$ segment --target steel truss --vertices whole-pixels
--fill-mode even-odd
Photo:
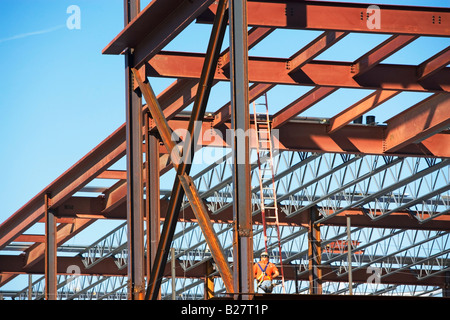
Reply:
[[[134,299],[151,298],[172,299],[174,286],[176,299],[204,299],[206,282],[214,286],[214,295],[225,295],[237,287],[241,293],[250,293],[252,281],[248,266],[264,247],[257,162],[252,137],[244,154],[249,160],[241,167],[235,166],[237,146],[226,140],[225,130],[255,126],[252,122],[242,123],[248,112],[237,108],[236,104],[253,102],[279,84],[309,86],[311,90],[270,116],[278,148],[273,160],[275,190],[279,209],[282,259],[286,269],[286,293],[311,293],[312,260],[319,264],[321,291],[328,294],[349,294],[348,275],[352,274],[352,289],[356,294],[381,295],[448,296],[450,208],[450,149],[449,48],[444,49],[416,66],[383,64],[384,60],[422,36],[450,37],[450,12],[448,8],[429,8],[406,6],[381,6],[383,21],[381,28],[367,29],[366,5],[331,2],[285,1],[215,1],[154,0],[141,11],[137,0],[125,1],[125,29],[104,49],[103,54],[126,54],[127,122],[0,226],[0,247],[2,251],[23,250],[25,259],[4,254],[0,260],[0,287],[21,273],[46,274],[21,291],[3,294],[19,299]],[[322,34],[288,58],[245,57],[250,50],[279,28],[298,30],[321,30]],[[353,62],[317,61],[316,57],[353,32],[389,34],[386,40]],[[373,92],[341,112],[325,118],[299,118],[300,114],[342,88],[369,89]],[[350,123],[405,91],[430,93],[428,97],[394,116],[383,125]],[[213,24],[210,46],[206,53],[167,52],[162,49],[193,23]],[[45,248],[56,243],[60,254],[68,248],[61,246],[96,221],[99,225],[102,219],[127,220],[89,245],[63,256],[45,254]],[[191,175],[189,166],[172,162],[169,156],[176,148],[183,155],[224,149],[223,155]],[[209,91],[220,82],[230,82],[232,88],[231,101],[217,110],[205,114]],[[44,214],[60,223],[54,235],[47,231],[44,235],[25,234],[30,227],[42,221]],[[171,134],[185,128],[190,133],[210,134],[218,138],[179,145],[187,136],[171,139]],[[178,79],[157,97],[150,84],[155,77],[169,77]],[[162,186],[156,192],[150,183],[159,172],[161,179],[176,171],[173,188]],[[231,47],[218,54],[228,14],[231,18]],[[350,235],[357,245],[332,247],[347,240],[346,217],[351,221]],[[269,235],[268,249],[277,261],[277,236]],[[320,240],[311,243],[312,224],[320,230]],[[123,157],[129,162],[126,170],[112,168]],[[44,272],[39,263],[45,258],[53,268]],[[95,184],[101,180],[112,182],[99,190]],[[252,28],[237,28],[234,23],[241,20]],[[175,265],[168,256],[170,247],[175,249]],[[231,284],[231,266],[238,282]],[[318,213],[317,220],[311,221],[312,212]],[[202,122],[198,128],[193,123],[194,119]],[[192,112],[182,112],[193,104]],[[310,256],[314,245],[318,254]]]
[[[396,185],[401,175],[401,170],[408,168],[405,174],[409,181],[427,178],[434,182],[436,172],[442,169],[439,161],[421,158],[414,159],[408,158],[389,159],[376,156],[354,157],[335,154],[320,154],[284,151],[278,154],[276,172],[274,181],[278,187],[277,192],[284,191],[280,204],[287,217],[294,216],[300,206],[305,206],[308,202],[316,204],[317,200],[329,195],[339,204],[355,195],[355,186],[359,176],[367,180],[376,179],[383,180],[388,189],[379,198],[386,202],[399,206],[403,203],[410,203],[411,199],[407,197],[399,203],[392,194],[392,185]],[[363,254],[353,254],[352,270],[379,268],[382,275],[380,280],[399,272],[417,272],[417,280],[444,272],[448,266],[448,233],[444,231],[389,229],[356,228],[352,231],[353,237],[365,244],[358,246],[357,251],[363,250]],[[202,191],[201,196],[208,204],[211,214],[216,215],[230,207],[232,197],[230,193],[232,172],[229,153],[194,176],[194,181],[198,189]],[[212,257],[201,230],[196,222],[181,222],[172,244],[176,251],[176,257],[185,275],[191,270],[210,261]],[[87,248],[78,253],[85,267],[89,268],[102,261],[112,257],[119,270],[125,268],[128,260],[127,231],[127,224],[123,223]],[[306,227],[284,225],[282,231],[283,261],[300,267],[305,275],[308,271],[308,263],[307,252],[308,248],[307,231]],[[349,265],[345,259],[346,254],[343,250],[340,254],[325,252],[322,257],[324,265],[333,266],[338,279],[344,280]],[[201,297],[204,279],[192,280],[186,284],[187,280],[177,279],[177,296],[185,298]],[[325,248],[330,242],[346,238],[345,228],[325,225],[322,228],[322,247]],[[231,223],[216,224],[216,233],[222,243],[231,243],[233,229]],[[344,182],[348,180],[352,181],[352,194],[348,196],[342,195],[338,197],[330,190],[331,181],[337,181],[335,188],[340,189]],[[255,253],[264,250],[261,225],[256,225],[254,231]],[[61,285],[61,297],[93,299],[100,297],[79,292],[70,296],[62,288],[71,287],[70,281],[65,287]],[[259,213],[259,187],[257,183],[253,189],[254,208],[253,217]],[[168,277],[163,281],[165,293],[161,296],[170,299],[172,295],[170,281]],[[88,286],[91,292],[102,292],[97,287],[109,278],[103,277]],[[190,220],[183,213],[190,207],[186,198],[180,214],[180,220]],[[397,172],[390,185],[386,181],[386,175]],[[269,246],[275,258],[277,254],[277,242]],[[230,258],[232,249],[230,245],[224,248]],[[304,195],[305,190],[315,190],[315,194]],[[414,169],[404,164],[405,160],[415,165]],[[349,166],[360,172],[357,178]],[[255,162],[252,175],[256,175],[258,170]],[[289,199],[290,205],[281,203],[282,199]],[[421,173],[415,178],[412,171]],[[308,174],[312,175],[317,179],[307,178]],[[302,188],[292,188],[298,183]],[[437,249],[442,250],[437,254],[432,253]],[[299,204],[295,197],[303,199]],[[120,283],[119,289],[123,289],[124,284]],[[25,288],[22,296],[27,297]],[[357,200],[364,197],[358,194]],[[384,199],[391,196],[394,200]],[[291,285],[291,290],[295,290],[295,286]],[[427,170],[436,166],[435,170]],[[424,246],[430,252],[425,252]],[[346,179],[345,174],[351,175]]]

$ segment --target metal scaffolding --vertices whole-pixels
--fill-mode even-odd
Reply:
[[[450,252],[450,67],[450,46],[417,65],[382,63],[389,57],[421,37],[450,38],[450,9],[392,5],[370,7],[366,4],[292,0],[154,0],[141,10],[140,0],[124,0],[124,28],[103,50],[104,55],[123,55],[125,59],[126,122],[75,164],[0,225],[0,287],[22,274],[40,276],[22,290],[2,293],[4,298],[25,299],[206,299],[219,296],[238,299],[254,299],[253,263],[262,251],[270,251],[274,261],[283,261],[283,291],[292,296],[306,294],[449,296]],[[277,111],[268,108],[273,141],[277,147],[271,158],[272,177],[262,185],[258,172],[265,162],[257,157],[256,122],[251,120],[251,103],[269,97],[281,85],[307,87],[308,91]],[[249,56],[249,51],[279,29],[322,32],[319,36],[287,58]],[[387,39],[354,61],[322,61],[315,58],[352,33],[387,35]],[[302,113],[344,89],[371,90],[363,99],[328,117],[302,117]],[[429,93],[423,100],[399,112],[383,124],[360,121],[371,111],[404,92]],[[201,24],[210,29],[206,53],[166,51],[166,47],[193,24]],[[266,205],[277,208],[279,230],[265,230],[261,209],[263,187],[272,188],[277,201]],[[100,233],[96,242],[79,247],[68,244],[70,239],[106,220],[119,222],[111,231]],[[217,84],[226,84],[230,100],[224,106],[210,110],[209,97]],[[162,77],[176,80],[158,95],[153,91],[152,81]],[[211,149],[219,152],[199,169],[192,163]],[[46,225],[44,234],[28,234],[27,229],[42,222]],[[127,167],[118,169],[113,166],[123,158]],[[94,188],[99,180],[110,183],[105,188]],[[382,15],[382,24],[376,24],[377,13]],[[281,293],[281,285],[273,293]]]

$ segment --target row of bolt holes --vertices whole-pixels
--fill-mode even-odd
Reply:
[[[285,10],[285,14],[288,15],[293,15],[293,9],[291,8],[286,8]],[[438,16],[437,19],[437,23],[440,24],[441,24],[441,16]],[[360,19],[363,20],[364,20],[364,14],[362,11],[360,14]],[[432,16],[432,23],[435,24],[436,22],[436,17],[434,16]],[[368,21],[369,17],[369,13],[366,13],[367,17],[366,18]]]
[[[364,14],[362,11],[360,14],[360,19],[363,20],[364,20]],[[434,16],[432,16],[432,23],[435,24],[436,22],[436,17]],[[437,23],[440,24],[441,24],[441,16],[438,16],[437,19],[438,20]],[[368,21],[369,17],[369,13],[366,13],[366,18]]]

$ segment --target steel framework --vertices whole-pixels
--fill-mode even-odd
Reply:
[[[265,247],[260,206],[261,191],[258,172],[268,163],[258,164],[256,153],[255,124],[250,117],[250,104],[266,94],[276,102],[276,86],[307,87],[308,91],[284,107],[270,113],[271,128],[277,148],[272,160],[273,179],[264,183],[276,190],[279,216],[281,241],[276,234],[267,234],[268,249],[279,262],[280,246],[284,267],[285,289],[288,294],[330,294],[450,296],[450,94],[450,51],[448,47],[416,65],[382,63],[388,58],[421,37],[450,38],[450,9],[391,5],[370,6],[366,4],[292,0],[154,0],[142,9],[139,0],[124,0],[124,28],[104,49],[102,53],[125,56],[126,102],[127,118],[123,125],[0,225],[0,287],[22,274],[30,274],[28,286],[14,292],[2,292],[3,297],[19,299],[201,299],[222,296],[250,299],[254,296],[253,261]],[[250,50],[281,28],[297,32],[320,31],[320,35],[288,58],[248,56]],[[386,40],[353,61],[323,61],[315,58],[352,33],[386,35]],[[428,93],[427,97],[410,107],[405,106],[384,124],[363,123],[358,119],[404,92]],[[363,99],[327,117],[301,117],[304,112],[345,89],[364,89],[370,91]],[[199,24],[210,31],[206,52],[178,52],[164,50],[194,24]],[[93,243],[80,246],[67,245],[69,240],[97,226],[104,234]],[[226,83],[230,102],[219,108],[212,107],[209,98],[216,85]],[[150,84],[161,77],[174,78],[174,82],[157,95]],[[44,234],[26,233],[37,224],[45,224]],[[106,219],[119,222],[106,233],[101,225]],[[116,165],[126,159],[126,168]],[[33,280],[31,275],[43,276]]]

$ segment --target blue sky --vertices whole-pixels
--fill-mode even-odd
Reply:
[[[123,0],[0,0],[0,89],[0,165],[1,169],[0,190],[0,224],[7,218],[125,122],[124,75],[124,58],[119,56],[103,56],[100,51],[123,29]],[[320,33],[308,32],[297,38],[298,42],[292,41],[293,30],[286,30],[273,35],[250,52],[250,55],[283,56],[288,57]],[[362,38],[362,35],[351,35],[321,57],[321,59],[351,61],[385,39],[386,35],[378,35]],[[413,43],[406,52],[401,51],[384,62],[415,64],[422,61],[449,45],[449,39],[431,39],[425,38]],[[368,94],[364,89],[358,92],[342,90],[331,101],[327,98],[304,115],[330,116],[330,106],[334,105],[333,115],[340,111],[335,105],[344,108]],[[167,48],[175,50],[205,50],[209,26],[195,26],[183,37]],[[283,107],[309,89],[279,87],[274,88],[272,97],[277,94],[274,109]],[[81,11],[81,30],[69,30],[65,21],[71,16],[66,11],[70,5],[78,5]],[[228,96],[213,92],[212,109],[216,109],[228,101]],[[379,109],[380,121],[384,120],[400,101],[393,99],[391,104]],[[449,1],[418,1],[407,1],[410,5],[450,6]],[[424,95],[413,94],[402,96],[403,107],[409,106]],[[158,93],[173,80],[167,79],[151,82]],[[205,42],[192,41],[193,37],[200,38],[199,33],[204,34]],[[402,1],[383,1],[378,3],[402,3]],[[405,53],[409,54],[411,61],[404,61]],[[372,1],[360,1],[371,5]],[[281,42],[273,46],[275,39]],[[142,1],[142,7],[149,2]]]

